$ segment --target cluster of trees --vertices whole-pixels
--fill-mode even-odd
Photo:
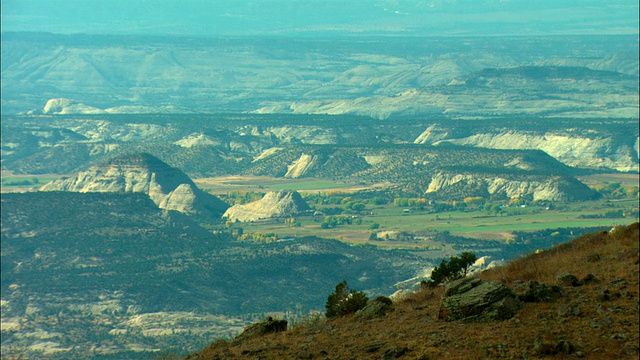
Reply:
[[[427,206],[428,202],[426,198],[395,198],[393,202],[395,206],[402,207],[422,207]]]
[[[621,218],[625,217],[625,214],[623,210],[610,210],[603,214],[597,214],[589,215],[583,214],[578,216],[579,218],[584,219],[588,219],[609,218]]]
[[[639,190],[638,186],[625,188],[618,182],[613,182],[606,184],[602,185],[598,185],[592,188],[594,190],[601,194],[605,198],[623,199],[626,198],[638,198]]]
[[[244,204],[257,201],[264,197],[265,193],[252,191],[236,190],[229,192],[225,195],[219,197],[223,200],[232,206],[238,204]]]
[[[255,232],[253,233],[244,233],[236,234],[237,240],[242,241],[248,241],[264,243],[269,243],[274,242],[278,240],[277,234],[273,233],[261,233]]]
[[[349,287],[345,279],[341,283],[337,284],[333,293],[328,296],[325,306],[326,310],[325,316],[328,318],[332,318],[346,315],[357,311],[365,307],[368,301],[368,297],[361,291],[357,291]]]
[[[334,228],[340,225],[343,225],[348,224],[346,225],[352,224],[352,218],[344,216],[327,216],[324,220],[320,227],[324,229]]]

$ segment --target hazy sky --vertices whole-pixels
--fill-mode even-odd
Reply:
[[[501,35],[582,34],[638,34],[638,0],[324,0],[52,0],[2,0],[2,31],[40,31],[60,33],[145,34],[162,34],[215,36],[256,35],[316,35],[339,34],[452,35],[477,34]]]

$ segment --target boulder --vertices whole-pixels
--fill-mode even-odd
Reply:
[[[518,299],[525,302],[551,302],[562,295],[562,289],[558,286],[539,283],[536,281],[526,281],[528,282],[516,284],[514,291]]]
[[[522,306],[522,302],[518,300],[512,290],[507,287],[503,284],[497,281],[485,281],[475,278],[464,278],[449,283],[446,287],[441,301],[439,318],[448,321],[462,320],[472,322],[479,322],[499,320],[505,320],[513,317]]]
[[[393,304],[390,298],[382,296],[379,296],[373,300],[368,302],[366,306],[362,309],[357,311],[355,315],[357,318],[364,319],[371,319],[379,317],[384,317],[388,312],[393,311]]]
[[[575,287],[577,286],[581,286],[582,284],[575,275],[566,272],[559,274],[556,278],[556,279],[560,285],[565,286],[571,286]]]
[[[245,328],[244,331],[234,338],[233,342],[240,342],[244,340],[272,333],[276,333],[288,330],[287,329],[288,321],[286,320],[275,320],[271,317],[269,317],[264,320],[260,322],[251,325]]]

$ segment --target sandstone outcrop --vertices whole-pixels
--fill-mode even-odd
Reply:
[[[638,171],[638,159],[640,155],[638,148],[638,140],[633,144],[622,144],[614,138],[605,136],[589,137],[575,133],[542,133],[511,130],[493,133],[483,132],[464,137],[452,137],[443,126],[432,125],[416,138],[414,143],[421,144],[431,144],[436,145],[445,142],[458,145],[497,149],[531,149],[542,150],[564,164],[575,167],[598,168],[607,168],[623,172]]]
[[[223,216],[229,220],[234,221],[236,220],[244,222],[270,218],[291,216],[311,210],[307,203],[303,200],[299,193],[292,191],[283,191],[281,192],[271,192],[266,194],[261,200],[246,204],[233,206],[226,211]]]
[[[102,114],[106,113],[104,110],[83,104],[73,100],[64,98],[54,98],[49,100],[48,100],[46,104],[43,109],[43,114]]]
[[[586,200],[595,197],[594,192],[585,185],[573,178],[556,176],[537,178],[531,177],[525,180],[519,180],[496,176],[483,177],[477,174],[459,174],[447,172],[437,172],[432,178],[425,193],[429,194],[441,191],[449,191],[453,188],[463,188],[480,189],[491,195],[500,195],[510,199],[518,198],[522,199],[529,198],[535,201],[563,201]]]
[[[146,193],[160,209],[175,210],[190,215],[199,215],[209,217],[220,217],[229,206],[218,198],[199,189],[188,176],[181,171],[168,165],[152,155],[146,154],[137,154],[113,159],[104,165],[94,166],[88,170],[80,173],[75,177],[53,181],[40,188],[41,191],[98,192]]]

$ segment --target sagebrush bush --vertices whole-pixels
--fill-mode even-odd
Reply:
[[[326,311],[325,316],[328,318],[343,316],[357,311],[365,307],[368,301],[368,297],[363,292],[350,289],[346,280],[345,280],[335,286],[335,292],[329,295],[325,305]]]

